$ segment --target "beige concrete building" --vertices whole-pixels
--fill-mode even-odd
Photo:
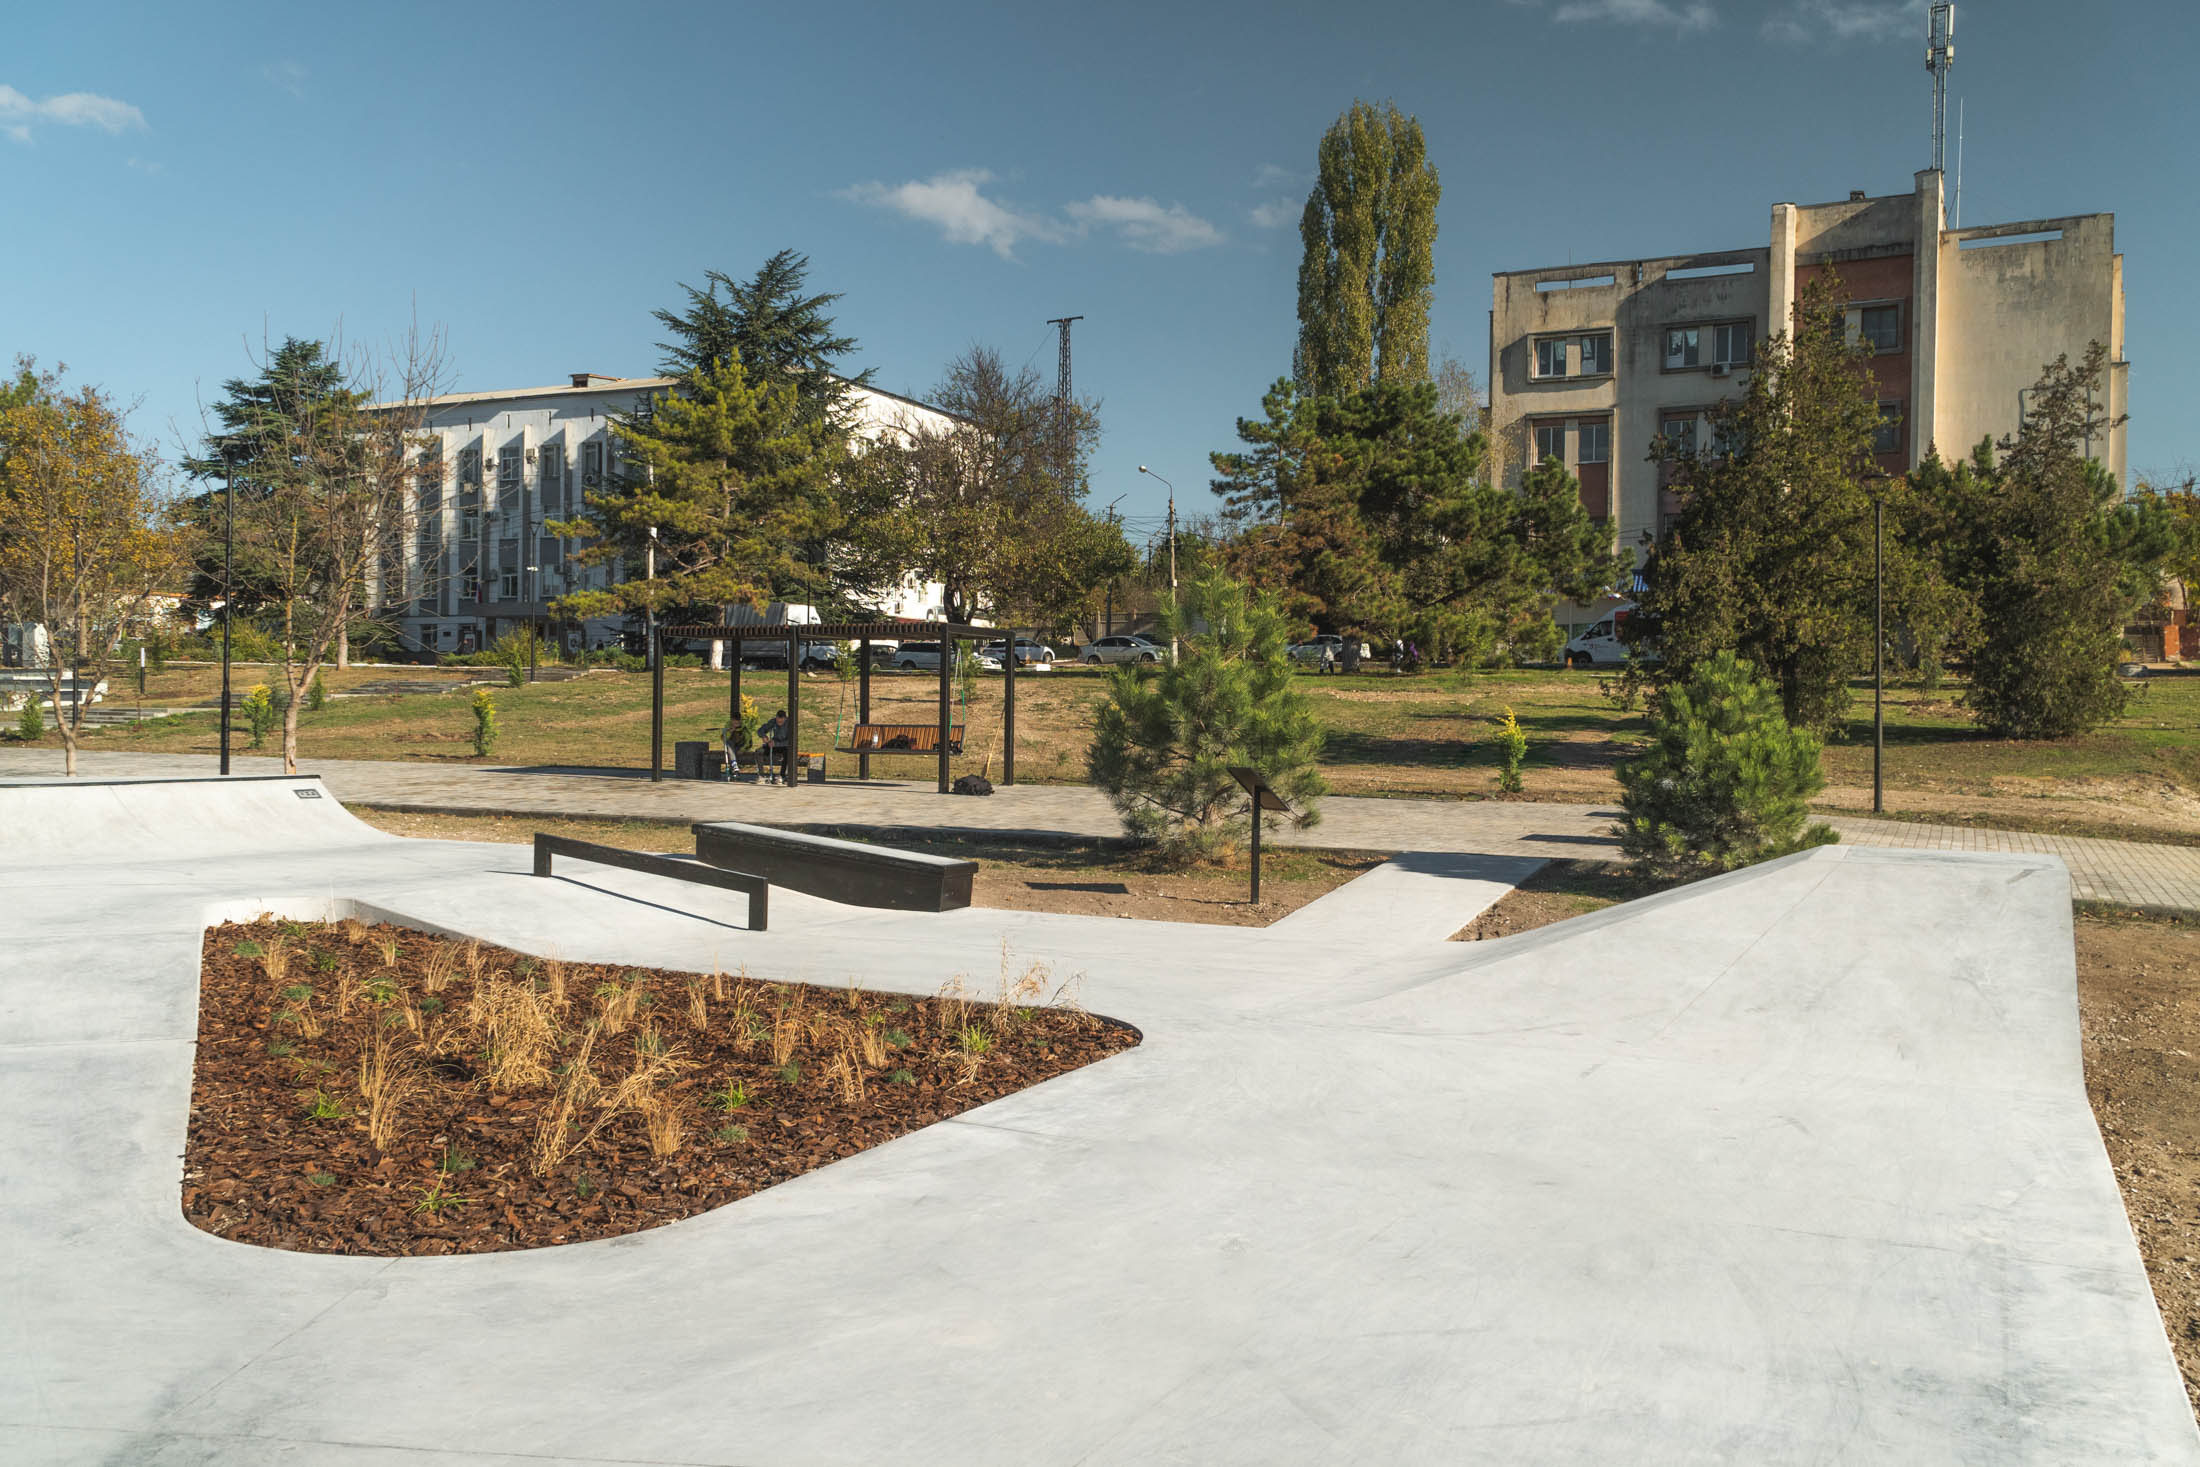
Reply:
[[[1490,351],[1492,447],[1505,483],[1517,483],[1523,467],[1555,455],[1580,478],[1585,506],[1639,556],[1679,507],[1648,456],[1655,436],[1692,442],[1710,405],[1742,390],[1758,343],[1788,323],[1799,288],[1830,267],[1842,280],[1851,331],[1874,343],[1873,373],[1885,419],[1879,461],[1892,473],[1912,467],[1936,446],[1944,459],[1964,456],[1982,438],[2015,432],[2028,390],[2058,353],[2076,360],[2097,340],[2112,359],[2102,408],[2113,420],[2127,401],[2122,262],[2114,247],[2114,215],[2093,214],[1962,229],[1947,228],[1941,172],[1918,172],[1913,193],[1812,205],[1776,204],[1766,245],[1704,254],[1502,272],[1494,277]],[[2124,431],[2116,427],[2094,453],[2123,482]]]

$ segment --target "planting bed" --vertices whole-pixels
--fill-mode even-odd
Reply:
[[[199,1035],[182,1202],[190,1222],[224,1238],[301,1251],[398,1256],[499,1251],[626,1234],[694,1215],[1138,1043],[1134,1029],[1084,1012],[1042,966],[1003,972],[989,1002],[952,982],[935,998],[759,981],[743,976],[557,962],[391,926],[264,921],[211,928],[204,938]]]

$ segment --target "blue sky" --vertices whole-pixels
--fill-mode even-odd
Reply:
[[[137,429],[172,443],[265,332],[386,342],[413,317],[443,327],[461,389],[554,383],[573,370],[643,375],[658,361],[652,311],[712,267],[741,276],[781,246],[805,251],[882,386],[922,396],[954,353],[977,341],[1053,373],[1052,317],[1076,313],[1076,386],[1104,402],[1095,496],[1144,521],[1162,506],[1141,461],[1172,479],[1190,510],[1210,508],[1205,461],[1287,364],[1295,327],[1296,220],[1319,134],[1354,98],[1391,99],[1420,118],[1443,183],[1432,343],[1483,370],[1492,270],[1763,243],[1771,203],[1904,191],[1929,154],[1922,6],[1898,0],[1468,0],[1410,5],[1127,3],[1110,5],[520,6],[19,6],[0,57],[0,353],[30,352],[139,403]],[[2191,282],[2200,32],[2187,0],[1976,0],[1960,5],[1954,86],[1966,116],[1964,223],[2113,210],[2126,259],[2135,474],[2192,466],[2200,307]]]

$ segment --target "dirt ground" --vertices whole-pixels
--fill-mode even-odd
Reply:
[[[2106,912],[2081,915],[2075,925],[2079,1010],[2088,1091],[2188,1394],[2200,1414],[2200,923]],[[1579,916],[1662,888],[1591,862],[1554,863],[1461,931],[1455,940],[1494,939]]]
[[[919,843],[902,840],[895,847],[977,861],[981,867],[972,894],[976,906],[1166,921],[1265,926],[1383,862],[1379,853],[1266,847],[1264,851],[1262,901],[1256,906],[1248,902],[1249,872],[1244,856],[1220,867],[1184,872],[1162,870],[1137,852],[1091,842],[1063,845],[1020,844],[1008,841],[936,841]],[[692,851],[692,840],[685,827],[657,823],[438,815],[355,807],[352,812],[380,829],[408,837],[527,844],[537,832],[648,851]]]

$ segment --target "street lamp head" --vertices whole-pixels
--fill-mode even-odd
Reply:
[[[1142,464],[1138,466],[1138,471],[1142,474],[1147,474],[1151,472],[1146,465]]]

